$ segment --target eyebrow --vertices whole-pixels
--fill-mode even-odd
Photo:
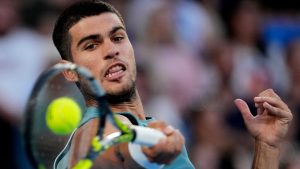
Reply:
[[[98,39],[102,38],[101,37],[101,35],[97,34],[91,34],[93,35],[89,35],[85,37],[84,37],[81,39],[80,40],[77,44],[77,48],[78,47],[83,43],[88,40],[95,39],[93,40]],[[115,33],[119,30],[124,30],[125,32],[125,28],[122,26],[115,26],[117,27],[113,27],[111,31],[109,31],[109,34],[110,36]]]
[[[81,39],[80,40],[77,45],[77,47],[78,47],[84,42],[88,40],[95,39],[99,39],[100,37],[100,35],[96,34],[91,34],[93,35],[89,35]]]
[[[109,33],[109,35],[111,35],[115,33],[119,30],[123,30],[126,31],[124,27],[122,26],[115,26],[117,27],[113,27],[113,28]]]

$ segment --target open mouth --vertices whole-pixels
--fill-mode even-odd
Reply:
[[[105,74],[105,78],[113,79],[118,78],[122,75],[125,70],[126,72],[126,68],[125,65],[121,64],[122,63],[119,63],[115,64],[109,67]]]

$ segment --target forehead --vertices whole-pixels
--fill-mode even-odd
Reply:
[[[93,34],[104,34],[110,31],[113,27],[118,26],[123,26],[123,25],[121,21],[116,14],[108,12],[97,15],[86,17],[81,19],[80,21],[75,24],[70,28],[69,32],[73,40],[75,40],[78,38]]]

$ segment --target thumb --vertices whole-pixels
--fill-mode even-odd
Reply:
[[[237,107],[240,111],[245,123],[247,124],[252,118],[254,118],[250,111],[250,110],[247,104],[244,100],[240,99],[236,99],[235,101],[234,99],[234,102]]]

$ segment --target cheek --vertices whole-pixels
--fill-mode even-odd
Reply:
[[[136,65],[134,51],[131,45],[129,45],[128,48],[129,49],[128,52],[130,66],[135,76],[136,74]]]
[[[94,54],[89,54],[88,56],[82,55],[78,55],[75,57],[74,58],[74,63],[75,63],[86,68],[91,71],[96,78],[100,77],[99,76],[99,73],[101,73],[104,71],[100,69],[103,67],[103,66],[101,61],[97,59],[100,58],[92,55]]]
[[[135,64],[135,60],[134,51],[132,46],[130,42],[128,42],[128,44],[124,46],[125,51],[127,56],[128,56],[130,60],[130,64],[131,63]]]

